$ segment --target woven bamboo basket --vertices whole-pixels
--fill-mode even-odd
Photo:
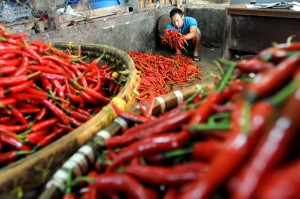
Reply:
[[[60,169],[56,171],[50,180],[44,188],[43,192],[39,195],[38,199],[52,199],[61,198],[65,190],[65,184],[68,173],[68,170],[73,169],[73,174],[76,176],[84,175],[88,172],[88,168],[95,163],[96,159],[96,151],[101,151],[101,146],[96,143],[102,142],[106,139],[116,134],[124,128],[126,129],[129,125],[128,122],[120,117],[116,117],[111,123],[111,124],[98,132],[94,138],[84,145],[64,163]],[[204,86],[199,84],[180,90],[178,90],[163,96],[156,97],[153,109],[153,115],[157,115],[166,111],[170,110],[174,108],[193,95],[204,88]],[[139,109],[135,105],[131,111],[138,113]],[[213,88],[213,85],[207,85],[206,88],[210,89]]]
[[[80,46],[83,56],[87,56],[89,60],[97,58],[105,51],[105,57],[103,61],[111,61],[112,59],[126,68],[129,72],[128,79],[124,86],[108,105],[107,105],[99,112],[88,121],[66,135],[42,149],[31,155],[21,159],[5,167],[0,170],[0,198],[36,198],[40,192],[40,188],[49,180],[56,170],[60,168],[63,162],[78,150],[82,146],[86,143],[103,128],[109,125],[116,116],[112,109],[111,105],[112,101],[117,102],[120,107],[124,110],[129,110],[133,107],[139,83],[139,78],[132,59],[122,50],[112,47],[104,45],[97,45],[82,43],[52,43],[53,46],[59,49],[64,50],[68,49],[75,52]]]

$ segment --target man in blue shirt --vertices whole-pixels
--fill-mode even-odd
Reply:
[[[186,40],[190,41],[192,41],[188,43],[192,43],[193,51],[194,61],[198,61],[202,58],[199,55],[199,49],[201,38],[201,33],[198,27],[196,26],[198,25],[196,19],[192,17],[186,16],[184,16],[182,10],[177,8],[173,8],[170,13],[171,23],[167,24],[166,29],[170,29],[173,30],[175,29],[182,33],[186,39]],[[178,49],[174,49],[176,50],[176,54],[181,54],[181,51]]]

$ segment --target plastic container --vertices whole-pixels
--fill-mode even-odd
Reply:
[[[95,9],[98,8],[102,8],[112,6],[116,6],[120,5],[125,7],[126,5],[124,0],[90,0],[90,4],[91,8]]]
[[[79,0],[69,0],[68,3],[68,5],[72,6],[75,5],[81,1]],[[67,1],[68,0],[65,0],[65,4]]]

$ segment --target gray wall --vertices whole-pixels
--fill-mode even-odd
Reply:
[[[208,5],[195,5],[187,7],[185,11],[187,16],[191,16],[195,18],[196,18],[197,22],[202,34],[202,41],[211,41],[221,43],[222,41],[224,27],[226,12],[225,14],[225,9],[226,5],[220,4],[212,4]]]
[[[29,32],[29,40],[40,39],[46,42],[64,41],[67,42],[79,42],[104,44],[116,47],[125,51],[147,51],[154,50],[160,47],[159,41],[157,22],[159,17],[164,14],[168,14],[173,7],[171,6],[158,9],[150,10],[138,13],[123,15],[124,16],[102,18],[81,22],[81,24],[75,24],[56,31],[49,31],[42,33],[37,33]],[[214,5],[206,6],[197,5],[197,6],[186,7],[186,14],[197,19],[203,35],[203,40],[221,42],[223,33],[225,8],[221,9],[216,9]]]

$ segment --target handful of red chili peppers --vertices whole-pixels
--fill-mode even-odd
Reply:
[[[298,148],[300,124],[299,120],[300,104],[300,58],[299,54],[300,43],[278,45],[267,49],[259,53],[250,60],[229,63],[228,69],[215,89],[210,91],[202,91],[191,97],[174,109],[159,115],[150,115],[156,98],[152,96],[145,109],[141,108],[141,114],[130,112],[123,112],[114,104],[114,108],[119,117],[131,120],[134,124],[117,135],[105,140],[102,151],[97,151],[98,157],[87,176],[82,176],[75,178],[70,174],[68,178],[67,189],[67,195],[76,198],[122,198],[151,199],[155,198],[172,199],[176,198],[183,199],[204,199],[216,197],[223,198],[300,198],[300,156]],[[250,77],[249,73],[256,73],[255,78]]]
[[[118,74],[118,77],[113,78],[112,74],[117,73],[112,66],[114,63],[106,63],[101,59],[106,56],[105,52],[98,58],[89,63],[84,61],[86,57],[82,55],[80,47],[73,55],[71,51],[64,52],[55,48],[50,45],[38,40],[31,42],[26,38],[26,34],[10,34],[7,30],[0,26],[0,166],[4,166],[15,161],[25,155],[31,154],[81,125],[102,109],[102,107],[110,102],[111,98],[119,92],[120,86],[123,86],[126,80],[126,76]]]
[[[170,47],[175,49],[182,50],[184,49],[186,52],[185,45],[184,47],[185,43],[187,45],[188,44],[186,39],[183,34],[182,34],[177,30],[166,29],[164,30],[164,34],[165,35],[161,36],[161,40],[163,45],[170,45]]]

